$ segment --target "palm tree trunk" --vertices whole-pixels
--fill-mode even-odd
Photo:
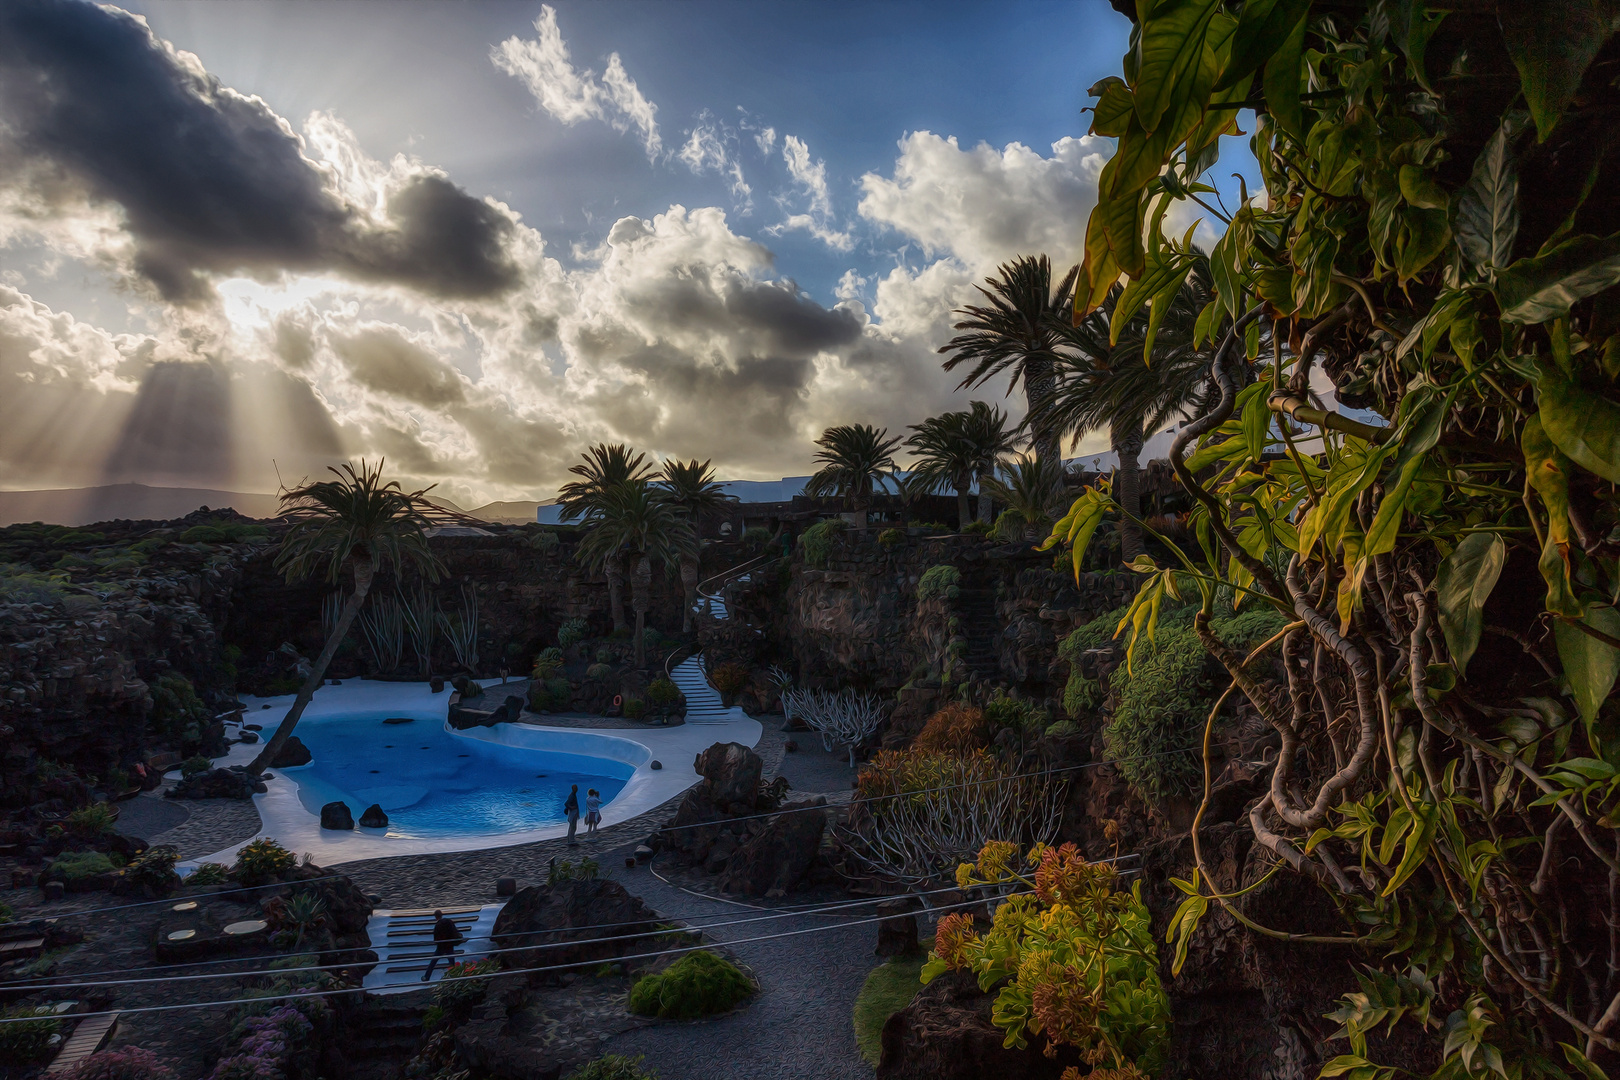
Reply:
[[[1031,415],[1036,414],[1038,407],[1049,399],[1054,389],[1054,380],[1050,361],[1043,357],[1030,357],[1025,363],[1023,378],[1028,410]],[[1061,442],[1057,432],[1049,423],[1043,423],[1033,432],[1032,443],[1035,456],[1040,459],[1054,459],[1061,463]]]
[[[353,565],[355,588],[342,610],[330,636],[290,709],[262,750],[249,765],[248,772],[255,775],[261,773],[280,752],[288,740],[316,690],[323,684],[326,672],[338,648],[350,629],[371,587],[376,567],[370,558],[356,558]]]
[[[992,513],[992,501],[988,489],[988,484],[993,475],[992,470],[981,470],[977,476],[978,496],[978,521],[989,521]]]
[[[614,632],[618,633],[625,628],[625,622],[623,606],[623,585],[624,573],[623,556],[615,552],[607,557],[604,564],[604,571],[607,581],[609,595],[610,611]]]
[[[1118,460],[1115,488],[1115,498],[1122,508],[1125,515],[1120,524],[1121,552],[1122,561],[1128,564],[1145,551],[1140,523],[1140,474],[1138,461],[1144,442],[1140,421],[1131,425],[1115,424],[1111,430],[1111,437]]]
[[[633,567],[631,576],[633,592],[632,600],[635,616],[634,656],[636,669],[640,669],[646,666],[644,631],[646,615],[649,605],[651,577],[650,561],[644,553],[632,553],[630,557]]]
[[[697,555],[682,555],[680,559],[680,572],[685,600],[682,631],[687,633],[692,629],[693,613],[697,598],[697,588],[700,577],[700,561]]]
[[[967,489],[959,486],[956,490],[958,506],[959,531],[965,531],[970,519],[969,499]]]

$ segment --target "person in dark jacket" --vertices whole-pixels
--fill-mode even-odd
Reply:
[[[570,793],[564,805],[564,810],[568,823],[567,841],[569,846],[579,846],[575,836],[580,816],[580,809],[577,785],[572,785]]]
[[[435,921],[432,934],[436,946],[435,953],[422,978],[422,982],[429,982],[433,971],[441,957],[453,957],[456,946],[462,943],[464,939],[455,923],[440,910],[434,912]],[[446,965],[453,964],[455,960],[449,959]]]

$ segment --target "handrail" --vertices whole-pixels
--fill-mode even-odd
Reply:
[[[666,676],[672,680],[675,657],[679,655],[684,651],[689,649],[694,650],[694,654],[701,652],[701,643],[689,642],[681,645],[671,651],[666,658],[665,665]]]
[[[700,581],[694,589],[698,594],[709,599],[720,599],[717,593],[708,593],[704,591],[704,586],[716,581],[723,580],[734,576],[743,571],[769,559],[770,555],[762,555],[753,559],[730,568]]]

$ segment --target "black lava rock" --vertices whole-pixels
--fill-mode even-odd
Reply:
[[[358,823],[361,827],[370,828],[386,828],[389,823],[389,819],[379,804],[374,803],[364,811]]]
[[[346,804],[341,801],[333,801],[322,806],[320,814],[320,824],[322,829],[337,830],[352,830],[356,826],[351,812]]]

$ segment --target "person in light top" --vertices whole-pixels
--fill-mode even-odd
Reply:
[[[587,827],[587,835],[594,834],[600,823],[601,817],[600,813],[601,799],[599,791],[595,789],[589,789],[587,794],[585,823]]]

